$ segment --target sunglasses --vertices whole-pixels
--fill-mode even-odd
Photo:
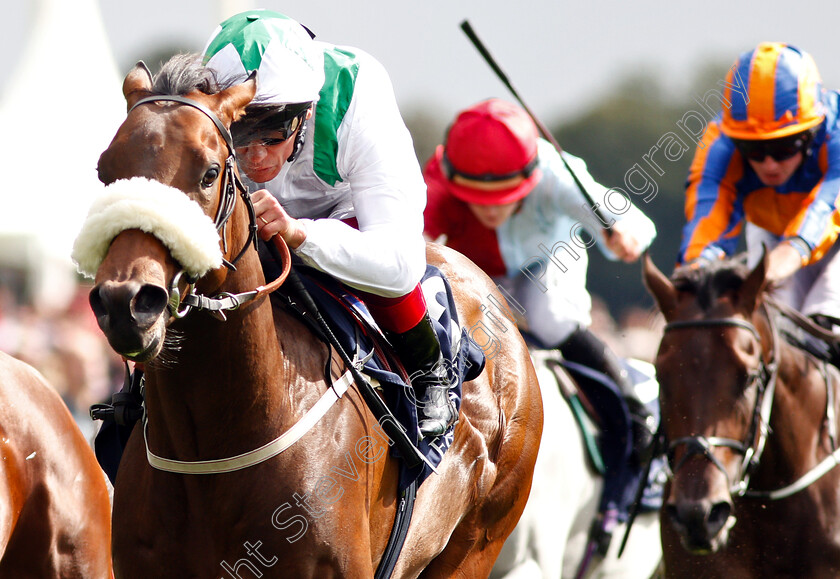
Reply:
[[[252,141],[251,145],[258,144],[264,147],[272,147],[280,144],[284,142],[289,138],[290,134],[288,135],[282,135],[278,137],[256,139],[255,141]]]
[[[261,131],[256,127],[252,127],[251,130],[240,130],[234,133],[234,145],[236,148],[249,146],[260,145],[264,147],[272,147],[281,144],[290,138],[300,126],[305,112],[288,119],[273,122],[271,128],[263,131],[272,135],[265,137],[257,136]]]
[[[768,140],[747,140],[733,139],[735,146],[746,159],[757,162],[762,162],[768,155],[776,162],[784,161],[793,157],[798,153],[805,151],[809,146],[813,136],[809,130],[792,136]]]

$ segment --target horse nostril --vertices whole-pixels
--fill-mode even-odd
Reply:
[[[710,533],[714,536],[718,531],[724,527],[732,512],[732,505],[726,501],[716,502],[711,508],[708,518],[708,525]]]
[[[155,323],[166,307],[168,302],[168,296],[166,291],[162,288],[158,286],[150,284],[144,284],[133,298],[131,307],[132,311],[132,316],[140,327],[148,327]]]
[[[89,294],[89,304],[97,320],[97,323],[104,329],[104,325],[107,325],[108,319],[108,314],[100,292],[100,288],[98,287],[93,288]]]

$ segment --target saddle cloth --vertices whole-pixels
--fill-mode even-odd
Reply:
[[[634,501],[636,491],[641,481],[643,467],[629,460],[632,449],[632,434],[629,410],[618,388],[608,376],[585,366],[565,360],[561,362],[574,378],[583,395],[590,403],[601,426],[597,434],[600,450],[606,465],[600,511],[617,511],[618,521],[625,522]],[[664,465],[664,458],[660,456],[655,458],[641,500],[642,510],[657,510],[661,507],[664,488],[659,476]],[[650,379],[638,369],[625,362],[625,367],[635,387]],[[647,406],[658,423],[659,419],[658,398],[654,398]]]

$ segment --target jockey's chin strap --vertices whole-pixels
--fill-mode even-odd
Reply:
[[[237,189],[245,203],[249,217],[249,229],[248,238],[240,251],[232,261],[223,258],[223,264],[232,271],[236,270],[235,264],[239,261],[252,243],[256,251],[257,245],[257,235],[256,214],[247,188],[240,179],[236,170],[236,158],[232,137],[229,130],[212,110],[201,103],[180,95],[154,95],[138,100],[128,112],[145,103],[164,101],[177,102],[197,109],[213,122],[228,147],[228,155],[225,161],[224,175],[220,199],[214,222],[221,239],[224,255],[228,253],[226,229],[226,225],[235,208]],[[206,310],[223,320],[225,319],[224,310],[236,310],[242,304],[274,291],[284,282],[290,270],[291,262],[289,250],[282,238],[276,235],[272,240],[284,257],[282,274],[270,283],[250,291],[237,294],[226,292],[212,298],[194,293],[195,279],[190,279],[183,270],[177,273],[170,284],[169,299],[169,311],[173,318],[182,318],[193,308]],[[183,296],[179,286],[184,278],[188,282]]]

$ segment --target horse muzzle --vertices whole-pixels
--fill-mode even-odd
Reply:
[[[730,530],[735,523],[733,500],[731,490],[730,479],[725,466],[713,453],[707,439],[702,451],[689,452],[677,463],[664,509],[664,515],[679,535],[684,549],[695,554],[706,554],[716,552],[727,543]]]
[[[116,352],[128,359],[138,362],[147,362],[161,351],[167,317],[168,294],[165,288],[154,284],[129,280],[120,282],[106,281],[95,286],[90,293],[89,300],[99,326]]]
[[[733,514],[733,505],[731,499],[712,499],[704,498],[697,500],[689,500],[669,501],[664,507],[666,517],[677,532],[685,549],[690,552],[698,555],[713,553],[717,551],[727,543],[730,528],[736,523]]]

